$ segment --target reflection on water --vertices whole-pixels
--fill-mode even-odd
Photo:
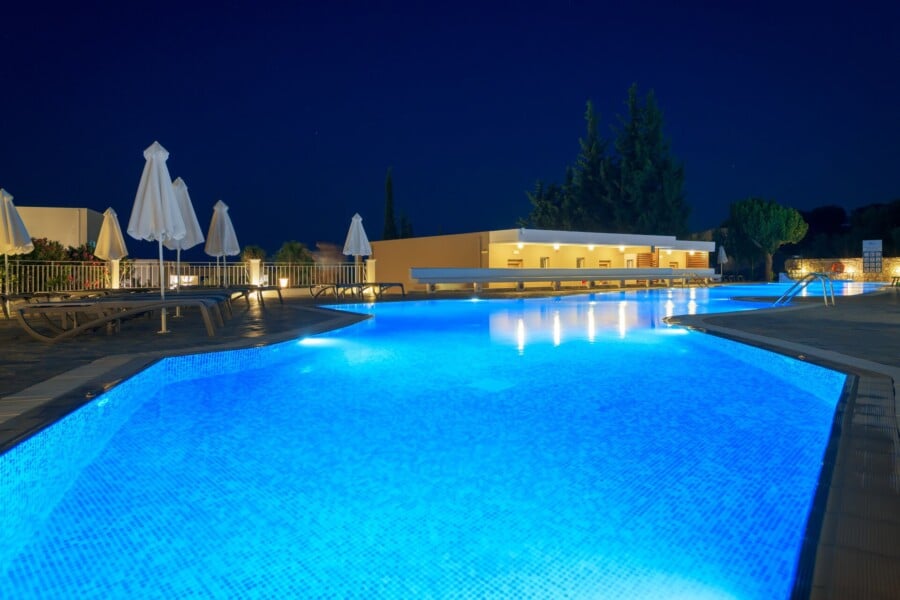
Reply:
[[[604,337],[613,336],[623,340],[636,331],[670,327],[663,319],[679,314],[695,314],[702,309],[696,298],[708,306],[708,290],[655,290],[617,294],[601,294],[561,298],[549,305],[545,301],[537,302],[524,300],[510,303],[510,309],[492,311],[489,316],[491,340],[508,343],[513,340],[519,351],[523,351],[527,343],[550,343],[555,346],[574,341],[594,342]],[[758,304],[742,302],[729,302],[731,310],[758,308]]]
[[[614,337],[624,339],[638,332],[667,330],[672,327],[663,321],[667,317],[747,310],[765,309],[769,304],[737,300],[733,298],[768,296],[777,298],[790,284],[727,286],[708,288],[674,288],[616,292],[559,297],[550,302],[545,299],[510,301],[506,310],[494,310],[489,314],[491,339],[506,344],[514,342],[520,353],[524,351],[527,339],[529,343],[549,343],[554,346],[577,341],[593,343],[604,338]],[[835,295],[853,295],[871,291],[879,286],[852,282],[835,282]],[[821,294],[821,287],[811,286],[802,295]]]

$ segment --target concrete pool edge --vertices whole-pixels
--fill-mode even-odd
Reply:
[[[883,598],[891,597],[891,590],[900,589],[900,550],[894,547],[900,536],[900,517],[896,513],[900,475],[897,471],[900,452],[900,413],[898,391],[900,384],[900,369],[895,367],[825,349],[714,324],[709,321],[726,317],[739,320],[759,311],[732,312],[671,317],[667,322],[753,346],[842,372],[856,378],[851,397],[842,400],[835,412],[834,432],[839,435],[828,443],[833,446],[833,463],[826,452],[820,484],[827,492],[823,506],[814,506],[810,514],[811,529],[815,528],[815,519],[822,519],[818,531],[807,530],[807,536],[815,536],[814,557],[811,561],[809,549],[803,550],[792,593],[792,598],[832,598],[836,597]],[[816,305],[804,304],[775,310],[779,312],[812,309]]]

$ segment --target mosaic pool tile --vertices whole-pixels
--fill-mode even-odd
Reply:
[[[642,324],[638,305],[622,327],[618,303],[590,312],[567,302],[530,308],[526,302],[495,306],[514,318],[492,318],[491,303],[456,303],[435,321],[424,321],[435,303],[383,304],[374,319],[341,332],[267,349],[165,360],[0,458],[4,497],[18,497],[17,504],[4,506],[0,588],[23,598],[629,598],[764,598],[787,597],[843,375],[694,333],[670,335],[665,327]],[[518,321],[518,313],[530,324],[524,345],[503,323]],[[587,315],[610,326],[589,332]]]

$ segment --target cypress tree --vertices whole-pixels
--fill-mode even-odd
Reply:
[[[586,127],[586,136],[578,141],[581,149],[572,175],[566,177],[571,181],[569,199],[573,207],[566,212],[570,214],[570,229],[590,231],[595,230],[599,231],[613,224],[613,217],[607,181],[610,160],[607,154],[607,142],[598,134],[597,119],[594,110],[593,103],[589,100],[586,105],[585,117]]]
[[[385,201],[384,226],[382,239],[387,240],[398,238],[398,233],[394,215],[393,196],[392,173],[392,169],[390,166],[387,171],[385,183]]]
[[[414,237],[413,227],[411,222],[405,213],[401,211],[400,220],[399,238],[409,238]]]
[[[680,235],[686,232],[689,209],[686,203],[683,189],[684,175],[683,168],[672,156],[669,143],[663,133],[663,119],[652,91],[648,93],[643,105],[639,102],[636,84],[629,88],[627,103],[628,119],[620,118],[621,126],[614,144],[619,158],[615,184],[612,188],[616,231],[625,232]]]
[[[598,133],[598,120],[591,101],[587,102],[585,114],[586,136],[579,139],[580,152],[574,166],[568,167],[563,185],[538,183],[534,192],[527,194],[533,208],[527,222],[536,227],[553,229],[679,235],[686,233],[689,210],[685,200],[683,166],[672,157],[669,143],[663,133],[663,119],[652,91],[647,96],[643,104],[638,97],[637,85],[631,85],[626,102],[627,118],[619,117],[620,124],[614,141],[615,155],[608,154],[608,143]]]

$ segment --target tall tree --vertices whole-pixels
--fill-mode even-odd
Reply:
[[[541,181],[537,181],[534,192],[526,192],[532,206],[532,210],[528,218],[522,221],[522,226],[528,226],[540,229],[574,230],[575,214],[576,208],[571,191],[572,187],[572,169],[568,168],[566,172],[566,184],[560,185],[555,183],[545,184]]]
[[[570,229],[589,231],[601,231],[613,225],[613,210],[610,197],[608,179],[611,161],[607,154],[607,143],[598,133],[598,118],[595,114],[592,102],[588,99],[585,112],[586,134],[584,138],[579,139],[580,151],[573,172],[566,176],[571,182],[569,186],[570,193],[563,199],[568,199],[570,206],[563,212],[569,215]]]
[[[392,168],[388,167],[385,183],[385,201],[384,226],[382,239],[386,240],[395,239],[399,236],[394,215],[393,193],[392,174]]]
[[[806,234],[808,226],[796,209],[779,205],[773,201],[753,197],[734,203],[730,207],[729,227],[734,229],[755,245],[765,255],[765,281],[771,281],[773,277],[772,268],[772,259],[774,254],[782,245],[799,242]]]
[[[409,238],[414,237],[413,227],[411,222],[405,213],[401,211],[399,222],[399,238]]]
[[[579,139],[580,149],[575,165],[567,167],[565,184],[560,185],[538,182],[534,192],[527,194],[532,206],[532,212],[526,221],[535,227],[574,230],[681,235],[687,233],[688,206],[685,199],[683,167],[673,157],[669,142],[663,134],[663,119],[652,90],[641,104],[636,85],[631,85],[626,103],[628,118],[619,117],[620,124],[614,144],[615,154],[608,153],[608,143],[598,133],[598,119],[591,101],[587,102],[585,114],[586,136]]]
[[[615,142],[618,159],[617,169],[614,175],[615,183],[611,188],[611,203],[614,208],[615,230],[622,232],[680,235],[686,233],[689,208],[685,201],[683,166],[673,158],[669,142],[664,135],[662,114],[656,102],[654,92],[650,91],[642,104],[638,97],[637,85],[633,84],[629,89],[626,103],[628,114],[627,118],[620,117],[620,125]]]

